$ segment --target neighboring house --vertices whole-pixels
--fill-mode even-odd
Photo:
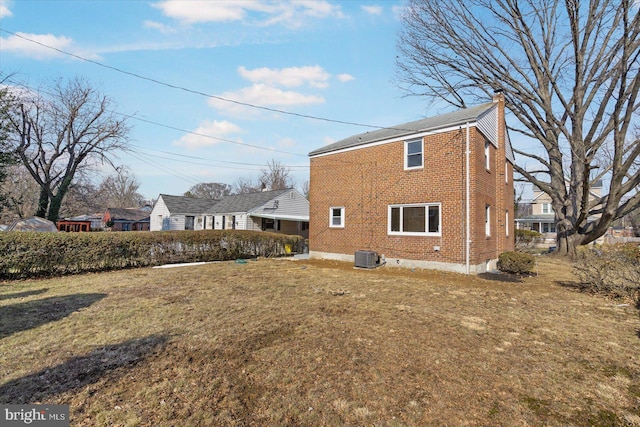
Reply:
[[[304,196],[294,189],[287,189],[226,196],[219,200],[201,199],[179,196],[160,194],[151,214],[151,231],[172,230],[232,229],[245,230],[259,230],[285,233],[308,237],[309,211],[309,202]]]
[[[500,253],[514,249],[514,221],[513,154],[504,119],[504,96],[498,93],[492,102],[442,115],[353,136],[310,152],[310,225],[309,248],[311,257],[356,261],[356,251],[372,251],[388,266],[431,268],[470,273],[478,273],[493,269]]]
[[[555,215],[553,210],[551,197],[536,186],[533,186],[533,197],[531,203],[531,214],[516,219],[516,228],[537,231],[543,235],[545,245],[551,245],[555,244],[557,235]],[[590,192],[589,199],[593,200],[601,196],[602,186],[602,181],[600,180],[595,183]],[[595,217],[589,217],[590,221],[596,219]]]
[[[96,213],[92,215],[82,215],[57,221],[57,225],[58,231],[69,232],[79,232],[98,231],[104,229],[103,218],[103,214]]]
[[[147,209],[123,208],[107,208],[103,216],[103,221],[105,225],[113,231],[150,231],[150,211]]]
[[[56,223],[58,231],[65,232],[87,232],[91,231],[91,221],[87,220],[77,219],[63,219],[65,220],[60,220]]]

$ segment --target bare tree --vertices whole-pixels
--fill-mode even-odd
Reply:
[[[640,139],[628,132],[633,120],[637,119],[640,82],[640,9],[635,0],[578,1],[574,0],[411,0],[403,16],[403,29],[399,38],[398,66],[401,83],[410,94],[424,95],[434,102],[445,102],[459,108],[489,97],[496,91],[504,91],[507,108],[520,123],[510,129],[540,142],[540,152],[515,150],[518,155],[539,166],[531,169],[515,164],[516,171],[551,197],[558,230],[557,252],[572,256],[577,246],[591,242],[603,235],[612,221],[639,208],[640,196],[636,190],[640,183],[640,172],[633,167],[640,154]],[[604,177],[609,184],[602,197],[589,196],[592,185]],[[609,144],[613,154],[610,164],[598,164],[598,155]]]
[[[85,177],[78,177],[77,173],[74,181],[70,186],[60,210],[60,217],[64,218],[96,213],[104,210],[104,200],[98,188]]]
[[[242,194],[253,193],[258,192],[262,190],[260,183],[256,183],[249,178],[241,177],[238,177],[232,186],[232,194]]]
[[[184,195],[190,197],[211,199],[215,200],[219,200],[223,197],[231,194],[232,188],[230,185],[221,183],[200,183],[191,187]]]
[[[8,224],[15,220],[31,216],[37,209],[39,187],[32,178],[27,170],[21,164],[18,164],[7,167],[7,177],[4,182],[0,183],[0,191],[6,195],[5,208],[1,213],[0,218],[0,223]]]
[[[281,162],[272,158],[267,164],[267,168],[261,170],[262,173],[260,181],[267,189],[273,190],[288,189],[293,187],[293,182],[290,176],[290,168],[288,168]]]
[[[307,200],[309,199],[310,182],[311,181],[307,180],[302,183],[301,190],[302,193]]]
[[[39,93],[30,93],[21,97],[17,106],[8,116],[10,126],[9,135],[19,159],[39,186],[39,201],[36,215],[55,221],[58,217],[62,203],[77,173],[99,161],[110,163],[115,153],[127,148],[127,136],[129,129],[124,119],[116,116],[112,111],[112,101],[107,97],[100,94],[84,80],[77,78],[66,83],[59,80],[51,90],[52,94],[47,97]]]
[[[104,197],[103,202],[104,207],[123,208],[141,207],[145,202],[144,196],[139,193],[140,182],[136,178],[134,174],[128,169],[124,167],[118,167],[116,174],[108,176],[101,182],[98,191]]]
[[[7,177],[7,168],[14,164],[16,160],[15,156],[9,144],[8,133],[9,128],[8,115],[13,103],[14,98],[7,88],[2,86],[5,82],[9,79],[10,75],[6,75],[0,74],[0,187]],[[0,213],[7,205],[8,200],[5,193],[0,188]]]

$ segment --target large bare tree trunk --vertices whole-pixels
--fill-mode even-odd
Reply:
[[[513,122],[508,123],[510,132],[539,143],[535,149],[514,147],[517,155],[515,171],[551,197],[559,231],[557,252],[569,255],[574,254],[577,246],[590,243],[605,233],[611,222],[640,209],[640,132],[634,134],[632,124],[638,121],[640,80],[640,8],[635,0],[593,0],[589,1],[559,0],[410,0],[403,16],[403,27],[399,40],[398,70],[407,93],[426,97],[433,102],[445,102],[459,108],[489,100],[496,90],[502,91]],[[604,182],[603,194],[594,194],[594,187]]]

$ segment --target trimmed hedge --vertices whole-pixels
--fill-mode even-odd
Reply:
[[[286,249],[296,252],[302,252],[305,240],[299,236],[253,231],[229,230],[200,230],[196,231],[136,232],[52,233],[20,232],[0,232],[0,279],[11,279],[46,276],[52,276],[158,265],[173,263],[232,260],[239,258],[282,256],[287,253]]]
[[[520,252],[504,252],[499,255],[497,266],[500,271],[516,274],[530,274],[535,268],[535,257],[531,254]]]
[[[631,299],[640,302],[640,246],[636,244],[619,244],[615,245],[582,246],[578,248],[576,262],[574,266],[574,271],[580,280],[582,289],[591,292],[617,298]]]

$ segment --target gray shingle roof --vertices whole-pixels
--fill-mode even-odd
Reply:
[[[464,124],[469,121],[474,121],[497,104],[492,102],[468,108],[395,126],[387,128],[363,133],[346,138],[342,140],[310,152],[308,156],[313,156],[339,150],[375,142],[404,136],[408,136],[422,132],[436,130],[441,128]]]
[[[211,199],[202,199],[183,196],[178,196],[163,194],[161,194],[162,199],[170,212],[174,214],[200,214],[206,211],[217,202],[217,200]]]
[[[286,189],[282,190],[276,190],[253,193],[226,196],[221,200],[213,205],[207,212],[215,214],[225,213],[248,212],[262,205],[284,193],[290,191],[290,189]]]
[[[150,212],[146,210],[139,209],[133,208],[107,208],[107,210],[110,214],[111,220],[115,221],[119,220],[128,221],[138,221],[149,220]]]

